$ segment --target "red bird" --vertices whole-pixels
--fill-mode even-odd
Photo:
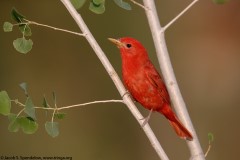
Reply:
[[[128,37],[124,37],[117,40],[118,39],[109,38],[110,41],[117,45],[120,50],[122,61],[122,71],[123,81],[126,87],[136,101],[146,108],[150,110],[149,116],[145,120],[143,123],[144,126],[148,121],[152,112],[152,111],[156,111],[164,115],[169,121],[176,133],[179,137],[188,140],[192,140],[193,138],[190,132],[184,127],[171,108],[170,102],[170,98],[165,85],[159,74],[154,66],[151,62],[149,58],[146,50],[140,42],[133,38]]]

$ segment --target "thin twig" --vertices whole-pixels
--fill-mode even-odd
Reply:
[[[151,30],[154,43],[157,54],[158,59],[161,71],[162,71],[163,77],[166,83],[167,88],[171,98],[172,103],[175,109],[178,116],[183,123],[191,132],[193,136],[193,141],[189,141],[187,142],[189,149],[191,153],[191,159],[194,160],[205,160],[205,158],[201,147],[197,136],[190,118],[187,109],[176,80],[173,69],[168,52],[166,44],[163,30],[160,24],[154,0],[143,0],[145,6],[152,9],[150,11],[146,11],[146,13],[149,24]]]
[[[214,138],[212,133],[208,133],[209,144],[206,152],[205,153],[205,157],[207,157],[207,156],[210,151],[212,146],[211,143],[212,143]]]
[[[124,101],[122,100],[104,100],[100,101],[96,101],[90,102],[79,104],[68,106],[58,108],[58,110],[60,110],[72,108],[82,106],[91,105],[89,104],[103,103],[124,103]]]
[[[57,110],[57,108],[54,108],[54,110],[52,114],[51,122],[53,122],[55,113]]]
[[[19,24],[14,24],[14,25],[29,24],[30,25],[31,24],[44,27],[59,31],[60,31],[72,34],[80,36],[87,36],[85,34],[71,31],[69,30],[64,29],[55,27],[48,25],[43,24],[36,22],[25,19],[23,19],[27,22],[17,23]]]
[[[133,4],[137,5],[145,10],[150,10],[150,9],[139,3],[134,0],[130,0]]]
[[[16,103],[17,105],[25,107],[23,106],[26,106],[22,103],[17,100],[19,99],[14,99],[16,100],[10,100]]]
[[[166,25],[162,28],[163,30],[164,31],[177,20],[185,13],[197,2],[200,0],[195,0],[192,2],[181,12],[173,19]]]
[[[20,115],[25,109],[24,107],[17,115],[16,117],[18,118]]]
[[[57,107],[52,108],[54,107],[39,107],[35,106],[34,108],[36,109],[49,110],[55,110],[57,111],[67,109],[74,108],[82,106],[85,106],[93,104],[102,103],[124,103],[124,101],[122,100],[117,100],[111,99],[113,100],[102,100],[89,102],[73,105],[72,105],[61,107],[55,108]],[[17,104],[21,106],[25,107],[25,105],[21,103],[20,102],[15,100],[10,100],[13,101]]]
[[[205,156],[206,158],[211,149],[211,144],[209,142],[208,148],[205,154]]]
[[[35,106],[34,108],[36,109],[49,110],[55,110],[55,108],[50,107],[46,108],[48,107],[39,107]]]
[[[102,50],[89,30],[87,26],[81,16],[75,9],[72,5],[70,1],[71,0],[61,0],[61,1],[67,9],[75,21],[78,25],[82,32],[86,34],[86,38],[92,48],[105,68],[109,75],[112,79],[114,83],[120,94],[120,95],[124,95],[126,92],[126,90],[116,72]],[[159,157],[163,160],[168,160],[168,158],[166,154],[157,139],[152,130],[148,124],[146,124],[143,128],[144,133],[146,134],[152,146],[155,150]],[[138,110],[133,102],[129,96],[124,96],[123,99],[128,108],[141,126],[142,122],[140,119],[144,118],[143,117]]]

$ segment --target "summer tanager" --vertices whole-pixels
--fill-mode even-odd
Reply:
[[[131,94],[134,99],[146,108],[150,110],[150,113],[148,117],[147,116],[143,125],[148,122],[148,121],[153,110],[163,114],[169,121],[176,133],[179,137],[188,140],[192,140],[193,138],[191,134],[183,125],[177,117],[171,108],[169,95],[165,85],[159,74],[154,66],[151,62],[149,58],[146,50],[140,42],[133,38],[127,37],[122,38],[118,39],[109,38],[109,40],[115,44],[120,50],[122,61],[122,71],[123,81],[127,89]]]

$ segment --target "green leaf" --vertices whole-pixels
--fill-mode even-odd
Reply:
[[[9,97],[6,91],[1,91],[0,94],[0,114],[4,115],[8,115],[10,114],[11,106],[11,102]]]
[[[126,10],[131,10],[132,9],[129,3],[125,2],[122,0],[114,0],[115,3],[120,7]]]
[[[92,2],[90,2],[89,10],[90,10],[95,13],[97,14],[101,14],[105,12],[105,1],[104,1],[101,3],[97,3],[92,0]]]
[[[208,137],[209,143],[214,141],[214,137],[213,133],[208,133]]]
[[[12,19],[16,21],[18,23],[24,23],[24,20],[25,16],[24,16],[18,12],[14,7],[11,12]],[[28,24],[19,24],[19,28],[21,32],[22,32],[24,36],[31,36],[32,34],[31,30]]]
[[[4,22],[3,28],[4,32],[11,32],[13,28],[13,24],[9,22]]]
[[[35,120],[36,118],[34,105],[31,98],[29,97],[28,97],[25,103],[25,108],[24,112],[33,119]]]
[[[20,88],[22,88],[23,89],[26,96],[28,97],[28,90],[27,92],[28,86],[26,82],[21,82],[23,83],[19,84]]]
[[[100,4],[105,3],[105,0],[92,0],[92,2],[96,5],[102,5]]]
[[[55,92],[53,91],[52,95],[53,93],[53,97],[54,105],[57,106],[57,101]]]
[[[31,36],[32,34],[30,26],[27,24],[22,24],[24,25],[19,25],[19,29],[23,34],[25,36]]]
[[[25,54],[29,52],[32,48],[33,43],[31,39],[27,40],[26,41],[25,37],[21,38],[19,38],[13,41],[13,45],[16,50],[21,53]]]
[[[20,126],[19,121],[16,114],[9,114],[8,117],[10,121],[10,123],[8,127],[8,130],[11,132],[17,132],[19,130]]]
[[[224,4],[229,1],[227,0],[213,0],[214,3],[219,4]]]
[[[8,117],[10,121],[10,123],[8,127],[8,130],[11,132],[15,132],[19,131],[19,128],[21,128],[24,133],[28,134],[32,134],[36,132],[38,128],[38,124],[30,117],[17,117],[17,115],[15,114],[10,114]]]
[[[32,134],[36,132],[38,128],[38,124],[30,117],[20,117],[18,121],[19,121],[20,126],[23,132],[27,134]]]
[[[54,138],[58,136],[59,134],[59,126],[58,122],[46,122],[45,124],[45,128],[48,134]]]
[[[45,97],[45,94],[43,100],[42,104],[44,108],[49,108],[49,105]]]
[[[83,6],[86,1],[87,0],[71,0],[72,5],[76,8],[74,9],[79,9]]]
[[[11,12],[12,19],[19,23],[22,23],[24,18],[26,17],[24,16],[18,12],[14,7]]]
[[[54,116],[54,118],[60,119],[64,119],[66,117],[66,113],[55,113]]]

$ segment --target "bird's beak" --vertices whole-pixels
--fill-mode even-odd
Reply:
[[[108,40],[115,44],[118,48],[120,48],[124,47],[124,43],[123,43],[116,39],[110,38],[108,38]]]

